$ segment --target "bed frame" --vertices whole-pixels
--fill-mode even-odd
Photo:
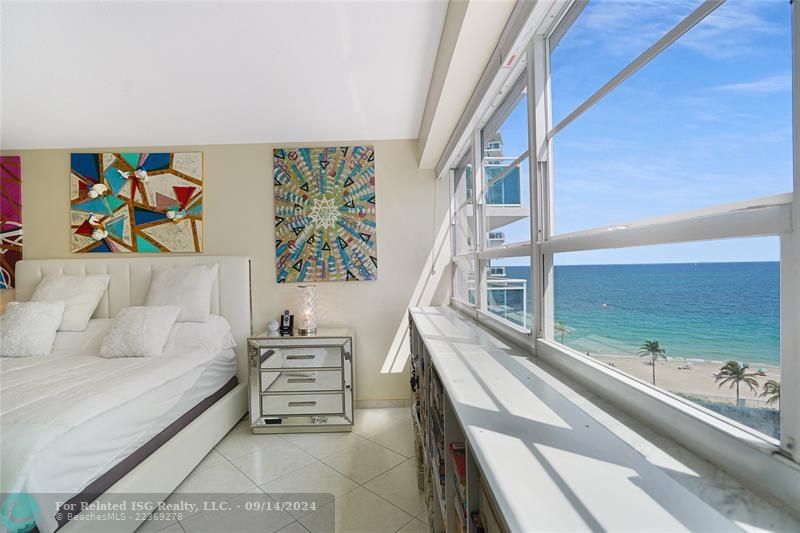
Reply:
[[[112,500],[111,493],[122,494],[140,493],[138,500],[157,503],[165,500],[234,425],[243,417],[247,410],[247,379],[246,344],[251,332],[250,259],[246,257],[208,256],[173,256],[167,257],[48,260],[23,260],[16,264],[16,300],[27,301],[44,275],[53,274],[110,274],[109,288],[94,313],[94,318],[113,318],[122,309],[129,306],[144,305],[153,271],[196,265],[219,265],[219,273],[212,292],[211,312],[225,317],[230,323],[236,341],[237,373],[239,384],[111,487],[97,502]],[[134,531],[140,523],[132,521],[110,523],[73,520],[59,530],[64,532],[87,531]]]

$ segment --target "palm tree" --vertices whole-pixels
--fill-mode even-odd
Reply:
[[[775,380],[771,379],[764,383],[762,387],[762,391],[759,397],[767,397],[766,403],[768,406],[775,403],[779,403],[780,395],[780,383]]]
[[[656,383],[656,361],[660,358],[667,360],[666,354],[666,350],[660,346],[659,340],[646,340],[641,346],[638,355],[642,357],[650,357],[652,366],[652,381],[654,386]]]
[[[749,366],[746,364],[741,364],[735,361],[729,361],[721,367],[715,378],[715,382],[718,382],[720,387],[725,384],[730,384],[730,388],[736,388],[736,401],[738,407],[741,403],[740,396],[740,383],[746,384],[753,393],[757,393],[758,382],[756,378],[758,374],[754,372],[748,372]]]
[[[564,336],[572,333],[572,329],[564,322],[556,322],[554,327],[556,331],[560,336],[560,341],[563,345],[564,340]]]

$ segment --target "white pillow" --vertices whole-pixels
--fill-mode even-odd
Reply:
[[[122,309],[112,322],[110,331],[103,341],[100,350],[100,356],[108,358],[121,357],[148,357],[160,355],[163,351],[171,330],[180,312],[180,308],[176,306],[151,306],[149,307],[130,307]]]
[[[51,302],[28,302],[24,303],[12,302],[7,305],[4,312],[0,317],[0,356],[7,357],[43,356],[50,354],[56,335],[57,329],[62,320],[64,313],[65,305],[63,301],[53,301]]]
[[[89,274],[85,275],[46,275],[38,285],[30,301],[63,301],[65,305],[64,315],[58,329],[62,331],[84,331],[87,327],[90,319],[103,296],[109,283],[110,276],[106,274]]]
[[[200,350],[204,352],[217,353],[236,347],[236,342],[231,333],[231,327],[229,323],[224,317],[217,315],[210,315],[208,322],[202,323],[190,322],[174,324],[164,351],[171,353]]]
[[[153,275],[146,300],[145,306],[175,305],[182,308],[177,322],[207,322],[210,314],[212,290],[214,282],[217,278],[218,264],[176,268],[156,271]]]

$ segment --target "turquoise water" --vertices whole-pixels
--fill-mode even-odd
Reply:
[[[556,320],[566,324],[572,331],[563,337],[564,343],[580,351],[601,354],[635,355],[644,340],[658,340],[670,356],[722,361],[732,359],[754,363],[779,365],[779,262],[752,262],[748,263],[724,263],[555,266],[555,296]],[[508,266],[506,276],[530,279],[530,267]]]

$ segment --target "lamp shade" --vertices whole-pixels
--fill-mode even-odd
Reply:
[[[315,316],[316,310],[315,285],[298,285],[299,290],[298,309],[297,313],[298,317],[298,334],[302,336],[307,336],[316,334],[316,320]]]

